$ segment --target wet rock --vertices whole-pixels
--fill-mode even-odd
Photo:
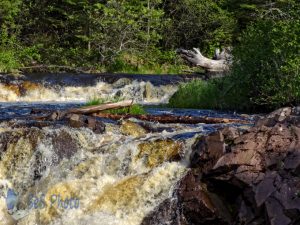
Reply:
[[[129,120],[126,120],[122,121],[122,124],[120,128],[121,133],[123,133],[125,135],[129,135],[135,137],[141,137],[146,135],[147,133],[147,131],[141,126],[140,125]]]
[[[93,117],[89,117],[76,114],[73,114],[69,116],[68,123],[70,127],[77,128],[86,127],[92,130],[93,130],[93,132],[100,134],[100,133],[104,133],[105,129],[105,124],[102,122],[98,120]]]
[[[282,123],[289,119],[292,114],[293,110],[291,107],[284,107],[286,108],[281,108],[272,112],[264,117],[260,119],[256,122],[256,126],[263,126],[271,127],[275,125],[275,124],[279,122]]]
[[[26,93],[32,91],[39,90],[43,88],[44,87],[39,84],[28,81],[25,81],[21,83],[20,87],[20,91],[21,95],[26,95]]]
[[[227,127],[225,128],[220,131],[224,137],[224,139],[226,143],[230,143],[236,139],[241,134],[239,130],[240,128],[239,129],[232,127]]]
[[[182,211],[184,217],[188,224],[228,224],[230,221],[230,215],[228,210],[222,202],[220,198],[213,194],[208,191],[206,185],[200,181],[199,176],[193,173],[188,173],[180,182],[178,192],[178,198],[181,203]]]
[[[164,201],[150,213],[145,217],[144,217],[142,222],[141,225],[179,225],[184,224],[183,222],[183,218],[178,215],[177,212],[178,210],[177,199],[173,198],[169,198]]]
[[[116,89],[122,88],[123,87],[132,83],[132,81],[128,78],[121,78],[119,79],[112,84],[112,87]]]
[[[224,154],[225,154],[225,144],[224,137],[222,133],[223,132],[218,131],[218,132],[213,133],[208,136],[204,137],[204,136],[200,137],[198,141],[194,144],[192,148],[193,150],[190,159],[192,168],[193,167],[197,167],[201,168],[202,171],[207,171],[213,168],[214,165],[219,158]]]
[[[146,82],[144,91],[143,96],[145,99],[151,99],[153,94],[152,91],[153,93],[153,86],[150,82]]]
[[[3,88],[9,91],[11,91],[17,96],[21,96],[21,92],[19,86],[17,84],[11,83],[9,84],[3,84]]]
[[[172,197],[166,200],[162,203],[154,210],[148,215],[143,219],[142,225],[156,225],[169,224],[173,225],[190,224],[205,224],[209,225],[218,224],[230,224],[230,215],[228,209],[224,206],[222,202],[217,196],[213,194],[208,191],[205,184],[201,182],[199,177],[192,171],[191,171],[179,182],[178,187]]]
[[[40,129],[35,128],[25,129],[15,129],[0,133],[0,137],[4,135],[5,138],[9,134],[11,135],[7,140],[0,138],[0,140],[4,142],[5,144],[0,143],[3,147],[0,164],[0,179],[10,179],[14,180],[14,184],[19,186],[20,189],[25,188],[32,185],[33,181],[34,173],[35,172],[28,169],[31,165],[35,163],[35,160],[34,160],[37,147],[40,139],[44,138],[44,134]],[[19,179],[22,177],[22,180]]]
[[[57,159],[58,160],[52,163],[58,164],[63,158],[70,159],[78,150],[78,146],[76,141],[69,133],[64,130],[61,130],[61,131],[54,135],[52,139],[52,142],[53,148],[58,157]]]
[[[62,111],[56,111],[52,113],[51,113],[49,117],[47,118],[51,121],[57,121],[63,119],[66,115],[66,113]]]
[[[27,120],[25,121],[17,121],[10,125],[11,128],[31,128],[33,127],[38,128],[51,127],[55,127],[60,125],[60,123],[59,122],[49,121],[39,121],[31,120]]]
[[[149,142],[145,142],[138,145],[138,151],[136,155],[135,156],[134,161],[137,161],[142,160],[146,166],[146,167],[153,168],[161,164],[166,161],[177,160],[175,159],[180,159],[180,154],[182,150],[182,144],[179,142],[169,139],[165,140],[157,140]]]
[[[83,121],[82,120],[81,116],[78,114],[72,114],[69,119],[69,124],[70,126],[75,128],[79,128],[85,125]]]

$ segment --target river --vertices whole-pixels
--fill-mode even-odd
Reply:
[[[107,130],[102,134],[97,134],[86,128],[73,128],[59,124],[41,128],[19,125],[27,120],[32,110],[61,110],[83,105],[90,98],[113,98],[132,99],[145,106],[147,113],[157,115],[184,115],[232,118],[245,118],[236,114],[209,110],[181,109],[173,109],[162,107],[177,90],[179,83],[187,81],[196,77],[169,75],[126,75],[54,74],[31,74],[17,77],[0,76],[0,214],[0,224],[32,225],[37,224],[63,224],[138,225],[148,213],[172,194],[177,182],[187,173],[189,164],[189,155],[196,138],[214,131],[226,124],[163,124],[131,120],[148,128],[146,134],[137,136],[122,133],[120,122],[103,119]],[[7,194],[10,190],[17,198],[14,209],[7,211]],[[230,126],[239,126],[237,123]]]

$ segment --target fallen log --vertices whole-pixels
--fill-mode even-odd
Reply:
[[[76,114],[88,114],[97,113],[97,112],[111,109],[115,109],[128,107],[132,106],[133,102],[132,100],[127,100],[123,101],[114,103],[108,103],[99,105],[91,106],[87,106],[79,108],[75,108],[67,110],[66,113],[67,114],[71,114],[69,113]]]
[[[210,59],[202,55],[199,49],[195,48],[192,49],[194,50],[177,49],[177,54],[178,54],[184,59],[194,66],[198,66],[201,67],[207,71],[212,72],[219,72],[228,71],[232,62],[232,56],[227,52],[230,50],[224,49],[221,53],[218,49],[215,51],[215,55],[213,59]]]
[[[94,113],[93,116],[97,117],[110,119],[115,120],[134,118],[147,121],[163,123],[173,123],[194,124],[202,123],[209,124],[229,123],[244,124],[249,124],[250,122],[246,120],[236,119],[219,118],[207,117],[200,117],[184,116],[162,115],[140,115],[122,114],[124,115],[118,114],[98,113]]]

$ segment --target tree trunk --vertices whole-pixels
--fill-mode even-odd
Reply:
[[[142,115],[118,114],[96,113],[95,113],[91,115],[102,118],[106,118],[114,120],[126,119],[130,118],[134,118],[147,121],[163,123],[173,123],[192,124],[196,124],[200,123],[211,124],[228,123],[245,124],[249,124],[249,121],[245,120],[237,119],[217,118],[209,117],[201,117],[185,116],[163,115]]]
[[[199,49],[195,48],[192,50],[178,49],[177,52],[182,58],[186,60],[190,63],[195,66],[199,66],[206,70],[206,71],[213,72],[219,72],[228,71],[232,62],[232,56],[228,53],[229,49],[225,49],[220,53],[219,49],[216,49],[214,58],[210,59],[202,55]]]
[[[106,110],[113,109],[128,107],[130,107],[133,103],[133,101],[131,100],[126,100],[124,101],[123,101],[115,103],[108,103],[99,105],[82,107],[80,108],[74,108],[67,111],[66,112],[66,113],[85,114],[90,114],[95,113]]]

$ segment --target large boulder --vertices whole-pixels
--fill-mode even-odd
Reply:
[[[201,182],[199,174],[194,170],[188,173],[178,184],[178,186],[174,192],[172,197],[167,199],[163,202],[151,213],[144,218],[142,225],[172,225],[195,224],[215,225],[216,224],[224,225],[230,223],[231,219],[229,209],[225,207],[223,202],[218,196],[207,190],[206,184]]]

